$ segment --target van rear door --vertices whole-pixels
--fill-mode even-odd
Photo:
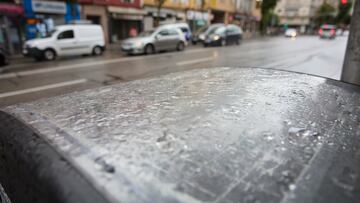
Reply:
[[[100,46],[104,44],[103,43],[101,40],[103,35],[102,32],[102,31],[99,27],[95,26],[79,26],[76,30],[76,36],[77,40],[78,50],[82,54],[90,54],[92,53],[92,49],[96,46]]]

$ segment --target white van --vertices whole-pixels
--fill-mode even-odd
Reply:
[[[62,25],[56,27],[47,37],[39,39],[35,39],[27,41],[24,46],[23,53],[26,56],[34,57],[37,60],[54,60],[58,56],[68,56],[90,54],[97,55],[101,55],[105,48],[105,43],[103,31],[100,25]]]

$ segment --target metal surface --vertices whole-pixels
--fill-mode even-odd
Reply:
[[[350,27],[350,34],[347,47],[344,63],[341,78],[342,81],[354,84],[360,85],[360,60],[359,62],[360,54],[360,40],[359,42],[360,34],[360,1],[353,1],[355,4],[354,10],[352,16],[352,21]]]
[[[95,187],[110,202],[313,202],[357,202],[360,198],[360,124],[360,91],[359,87],[307,75],[261,69],[219,68],[215,69],[203,69],[171,74],[156,78],[140,80],[66,95],[8,107],[2,110],[24,122],[36,132]],[[2,126],[1,132],[6,132],[6,127]],[[58,184],[53,179],[49,184]]]

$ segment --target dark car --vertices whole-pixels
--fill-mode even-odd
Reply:
[[[2,46],[0,44],[0,67],[4,66],[8,64],[8,56],[6,52]]]
[[[323,38],[330,39],[335,39],[336,35],[336,27],[334,25],[330,25],[327,24],[323,25],[322,25],[319,30],[319,34],[318,32],[320,38],[325,39]]]
[[[242,39],[242,35],[243,31],[240,27],[236,25],[230,24],[231,25],[227,25],[221,26],[211,32],[208,33],[204,41],[204,46],[225,46],[231,44],[240,44],[240,43]]]
[[[203,43],[205,39],[205,38],[208,34],[208,33],[212,32],[218,28],[219,27],[224,26],[224,24],[220,23],[216,23],[218,24],[213,24],[209,26],[205,26],[197,30],[193,35],[191,39],[193,45],[196,45],[198,43]]]

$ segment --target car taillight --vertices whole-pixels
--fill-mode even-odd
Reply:
[[[321,28],[319,31],[320,36],[322,33],[323,35],[323,30]]]
[[[335,30],[333,29],[330,31],[331,35],[334,35],[335,34]]]

